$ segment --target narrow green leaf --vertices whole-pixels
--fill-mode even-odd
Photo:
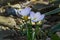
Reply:
[[[53,0],[55,1],[52,0],[51,4],[54,4],[52,3],[56,4],[60,4],[60,0]]]
[[[31,24],[27,24],[27,40],[32,40],[32,29]]]
[[[57,24],[50,29],[48,33],[49,36],[53,36],[51,35],[58,31],[60,31],[60,23]]]
[[[57,24],[51,28],[52,33],[53,32],[60,31],[60,23]]]
[[[56,9],[51,11],[44,14],[47,15],[55,14],[59,12],[60,12],[60,8],[58,8]]]
[[[32,36],[32,40],[33,40],[37,39],[35,37],[35,31],[33,31]]]
[[[60,38],[56,35],[58,34],[54,34],[51,36],[51,40],[60,40]]]

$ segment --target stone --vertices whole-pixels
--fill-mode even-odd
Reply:
[[[56,33],[60,38],[60,32],[56,32]]]
[[[16,25],[16,24],[15,20],[13,18],[9,17],[0,16],[0,25],[1,25],[12,27]]]
[[[13,4],[15,5],[11,5],[11,7],[16,8],[22,9],[21,8],[20,4]]]
[[[7,3],[15,4],[21,2],[25,2],[27,0],[0,0],[0,6],[5,5],[7,5]]]
[[[46,40],[51,40],[51,38],[47,37]]]
[[[50,25],[44,24],[42,27],[43,29],[50,28],[52,26]]]

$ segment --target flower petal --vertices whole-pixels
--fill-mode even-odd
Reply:
[[[21,11],[22,10],[17,10],[17,16],[20,17],[21,13],[20,15]]]
[[[45,14],[40,15],[42,14],[39,12],[36,13],[36,15],[33,11],[31,12],[30,13],[30,17],[32,21],[33,22],[37,22],[43,20],[45,16]]]
[[[36,18],[40,17],[41,13],[40,15],[40,12],[37,12],[35,15],[35,17],[38,17]]]
[[[30,20],[33,22],[37,22],[37,20]]]
[[[37,12],[35,15],[36,21],[39,21],[40,20],[40,16],[41,16],[40,12]]]
[[[43,20],[45,16],[45,14],[42,14],[39,19],[39,20]]]
[[[32,10],[30,13],[30,17],[32,21],[34,18],[35,14]]]
[[[22,9],[20,14],[24,16],[28,15],[31,10],[31,8],[27,7],[24,9]]]
[[[17,10],[15,8],[14,10],[17,15]]]

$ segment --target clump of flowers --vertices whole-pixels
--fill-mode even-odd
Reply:
[[[46,15],[42,14],[39,12],[33,13],[35,12],[30,12],[30,17],[32,22],[37,22],[43,20],[45,16]]]
[[[43,20],[45,16],[45,14],[41,14],[40,12],[36,12],[36,13],[30,10],[32,9],[29,7],[27,7],[21,10],[17,10],[15,9],[17,16],[22,15],[24,18],[30,17],[31,21],[33,22],[37,22]],[[18,14],[19,14],[20,15],[18,15]]]
[[[28,40],[35,40],[35,36],[37,32],[39,31],[39,27],[38,26],[36,26],[36,30],[34,31],[32,30],[32,27],[31,27],[31,22],[38,23],[39,21],[42,21],[44,18],[45,17],[45,14],[42,14],[40,12],[37,12],[36,13],[34,11],[31,11],[31,8],[30,7],[26,7],[26,8],[20,10],[17,10],[15,9],[15,11],[17,16],[21,15],[23,18],[25,20],[26,24],[25,26],[26,26],[26,30],[27,30],[27,38]],[[30,24],[28,24],[27,22],[30,21]],[[28,17],[30,17],[30,19],[28,20]],[[36,25],[36,24],[35,25]]]

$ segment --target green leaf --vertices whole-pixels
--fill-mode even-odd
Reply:
[[[32,35],[33,31],[32,33],[32,28],[31,24],[27,24],[29,23],[25,24],[27,25],[27,40],[32,40]]]
[[[51,40],[60,40],[60,38],[56,35],[58,34],[54,34],[51,36]]]
[[[51,28],[52,33],[53,32],[60,31],[60,23],[57,24]]]
[[[36,31],[33,31],[32,36],[32,40],[35,40],[36,39],[35,35],[36,37],[35,32]]]
[[[60,23],[57,24],[51,28],[48,32],[48,35],[51,36],[53,36],[51,35],[58,31],[60,31]]]
[[[53,3],[56,4],[60,4],[60,0],[55,0],[50,3],[53,4]]]
[[[59,13],[60,12],[60,8],[58,8],[49,12],[45,13],[45,15],[49,15]]]

